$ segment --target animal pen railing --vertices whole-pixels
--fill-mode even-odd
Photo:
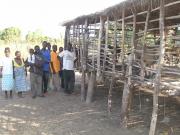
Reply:
[[[149,135],[154,135],[156,126],[158,107],[158,95],[169,96],[176,96],[180,94],[180,89],[179,84],[180,78],[179,53],[180,48],[179,44],[180,36],[178,36],[178,30],[180,26],[180,8],[179,10],[180,0],[126,0],[126,1],[97,13],[79,17],[63,24],[66,28],[65,37],[65,48],[68,42],[72,43],[79,57],[78,66],[82,72],[81,95],[81,100],[90,103],[92,100],[95,84],[95,80],[102,83],[106,80],[110,81],[108,100],[108,111],[111,112],[112,94],[112,89],[116,81],[118,81],[122,83],[124,87],[122,100],[121,113],[121,125],[126,127],[128,119],[128,111],[131,103],[132,95],[132,91],[136,88],[153,93],[153,107],[152,118]],[[85,77],[87,72],[89,76],[88,89],[86,94],[85,85]],[[176,59],[176,64],[173,60],[174,56]]]

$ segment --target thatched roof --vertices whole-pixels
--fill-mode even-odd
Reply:
[[[91,24],[99,22],[99,17],[101,16],[105,16],[103,17],[109,16],[110,20],[121,19],[122,17],[123,6],[124,8],[125,6],[125,17],[130,16],[132,15],[132,11],[134,11],[137,13],[139,13],[147,10],[149,5],[151,6],[151,9],[154,9],[160,6],[160,0],[126,0],[122,2],[121,2],[118,4],[103,10],[102,11],[87,15],[85,15],[81,16],[69,21],[65,22],[62,24],[63,26],[78,25],[84,24],[85,20],[88,19],[88,22]],[[167,8],[166,11],[166,16],[171,16],[180,14],[180,3],[177,3],[175,6]],[[155,19],[159,17],[159,12],[160,11],[156,10],[151,14],[151,19]],[[137,17],[137,21],[141,21],[144,20],[145,16],[144,14],[142,15],[138,15]],[[164,0],[166,4],[179,1],[180,0]],[[180,21],[180,20],[175,20],[174,24],[175,23],[179,23]],[[129,21],[131,21],[130,19]]]

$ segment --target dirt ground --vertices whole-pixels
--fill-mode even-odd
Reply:
[[[25,98],[18,98],[16,94],[14,93],[13,99],[4,100],[4,95],[1,91],[0,102],[0,135],[148,135],[150,121],[151,117],[152,109],[152,96],[144,93],[138,93],[134,95],[133,105],[132,110],[130,114],[129,125],[129,129],[121,129],[119,126],[121,98],[122,96],[122,88],[117,88],[113,90],[113,97],[112,112],[111,116],[108,116],[107,111],[107,97],[108,89],[103,87],[96,88],[95,98],[93,103],[89,105],[80,101],[80,86],[78,81],[76,82],[75,93],[72,95],[66,95],[61,91],[59,92],[49,91],[48,95],[44,98],[40,98],[32,99],[30,93],[24,93]],[[175,102],[162,98],[160,103],[158,120],[157,133],[159,135],[168,135],[168,131],[172,135],[180,135],[180,106],[175,104]],[[76,80],[79,80],[77,76]]]

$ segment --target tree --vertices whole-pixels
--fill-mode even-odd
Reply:
[[[38,44],[42,42],[44,37],[41,31],[42,30],[37,29],[39,30],[37,30],[33,32],[28,32],[28,34],[26,36],[26,41],[29,43],[34,44]]]
[[[5,28],[4,30],[0,32],[0,36],[1,40],[3,40],[7,43],[15,43],[19,41],[20,41],[21,37],[21,30],[19,28],[15,27],[8,27],[10,28]]]

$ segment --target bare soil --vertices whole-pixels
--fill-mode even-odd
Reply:
[[[152,110],[152,96],[144,93],[135,93],[133,100],[132,110],[131,111],[129,121],[129,129],[121,129],[119,126],[121,98],[122,96],[122,88],[115,88],[113,91],[113,97],[112,112],[111,116],[108,116],[107,109],[107,97],[108,89],[104,87],[98,87],[95,94],[93,103],[89,105],[85,103],[80,101],[80,83],[77,75],[76,81],[77,80],[74,94],[70,95],[67,95],[62,91],[59,92],[49,91],[48,95],[44,98],[38,97],[32,100],[30,92],[24,94],[25,98],[18,98],[16,94],[14,93],[13,99],[4,100],[4,93],[1,92],[0,101],[0,135],[148,135],[151,116]],[[157,127],[157,135],[167,135],[171,133],[174,135],[180,135],[180,106],[171,100],[162,98],[160,101],[159,113]]]

